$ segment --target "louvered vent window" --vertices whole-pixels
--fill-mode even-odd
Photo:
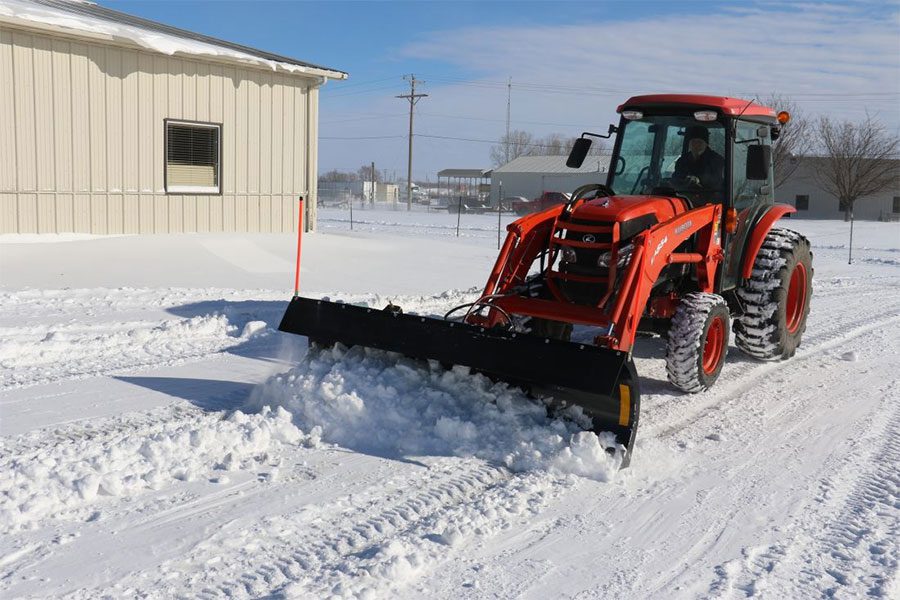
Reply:
[[[220,124],[189,123],[167,120],[165,124],[166,130],[166,189],[168,193],[220,193]]]

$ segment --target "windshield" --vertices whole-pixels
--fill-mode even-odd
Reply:
[[[664,193],[669,190],[688,195],[721,195],[724,183],[725,130],[720,122],[699,122],[691,116],[646,116],[638,120],[624,121],[624,128],[620,128],[621,144],[613,168],[610,186],[617,194],[637,194]]]

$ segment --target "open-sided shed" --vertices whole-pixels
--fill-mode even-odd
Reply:
[[[469,198],[478,197],[482,195],[487,195],[490,191],[491,170],[479,169],[459,169],[451,168],[438,171],[438,192],[440,197],[445,198],[455,197]]]

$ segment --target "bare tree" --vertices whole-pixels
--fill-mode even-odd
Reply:
[[[558,133],[551,133],[543,138],[535,141],[534,149],[536,154],[548,156],[558,156],[567,155],[570,151],[574,140]]]
[[[509,148],[508,156],[510,161],[519,157],[533,154],[532,148],[533,140],[533,135],[528,132],[520,130],[511,130],[508,135],[504,134],[500,139],[498,144],[491,147],[490,156],[494,166],[501,166],[507,162],[507,144]]]
[[[776,187],[781,186],[798,168],[803,157],[809,154],[813,145],[814,131],[811,123],[805,116],[799,106],[789,98],[773,92],[765,98],[759,99],[760,104],[773,108],[776,112],[785,111],[790,114],[790,121],[781,127],[780,135],[773,145],[774,178]]]
[[[857,200],[890,189],[896,189],[900,180],[897,160],[900,138],[890,135],[881,123],[867,115],[866,119],[858,123],[846,121],[836,122],[826,117],[820,118],[816,125],[818,142],[824,155],[824,167],[815,171],[815,177],[824,190],[838,198],[841,206],[845,212],[845,220],[851,220],[854,205]]]
[[[359,180],[364,181],[372,181],[372,165],[362,165],[357,171],[357,176]],[[382,179],[382,173],[375,169],[375,181],[378,182],[384,181]]]
[[[577,137],[568,137],[559,133],[551,133],[542,138],[535,138],[531,133],[518,130],[510,131],[510,160],[523,156],[564,156],[568,155]],[[506,163],[506,136],[504,135],[499,143],[491,148],[491,158],[495,167]],[[590,151],[590,155],[598,156],[605,153],[605,146],[599,139],[595,141]]]
[[[342,183],[359,181],[359,177],[356,173],[348,172],[344,172],[336,170],[331,170],[319,176],[318,180],[321,182],[337,182]]]

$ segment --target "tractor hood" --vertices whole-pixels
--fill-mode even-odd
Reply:
[[[659,223],[667,221],[675,216],[688,210],[684,199],[650,195],[615,195],[589,200],[577,205],[569,219],[579,223],[619,223],[621,240],[627,240],[642,231]]]
[[[621,223],[634,219],[651,215],[655,216],[657,222],[664,222],[688,209],[683,199],[662,196],[640,195],[635,196],[615,195],[606,197],[589,200],[578,205],[573,212],[572,217],[577,220],[606,222],[617,221]]]

